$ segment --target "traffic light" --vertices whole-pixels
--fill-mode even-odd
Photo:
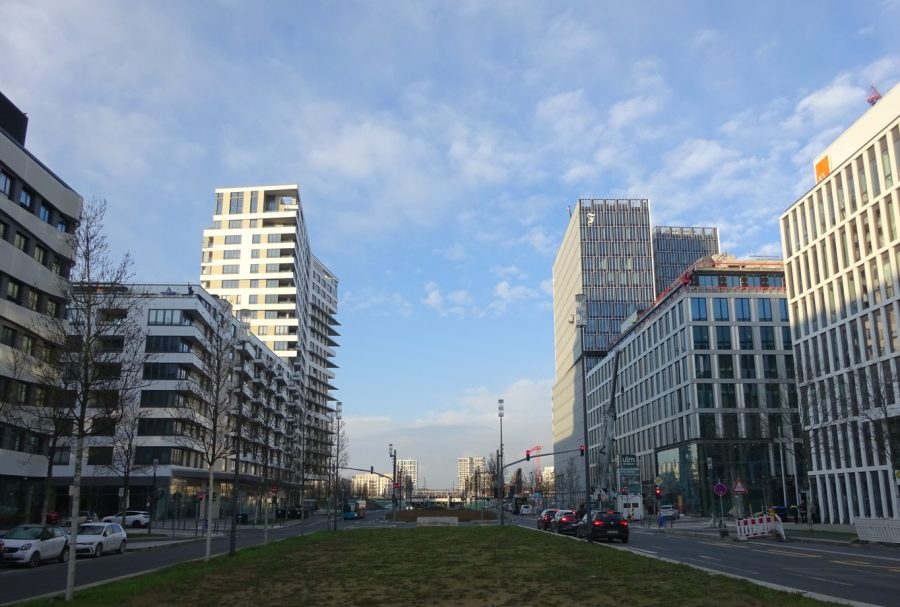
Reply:
[[[197,499],[202,502],[204,499],[204,493],[201,492],[197,494]]]
[[[585,453],[585,446],[586,445],[582,444],[579,446],[580,456],[583,457],[584,457]]]
[[[655,490],[655,494],[656,498],[660,498],[661,494],[661,489],[660,487],[656,487]]]
[[[374,473],[374,466],[370,466],[370,473]]]
[[[530,450],[526,450],[526,461],[530,461],[531,453],[531,451]]]

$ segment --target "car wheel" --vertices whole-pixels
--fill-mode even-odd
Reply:
[[[59,562],[65,563],[69,560],[70,556],[70,548],[68,544],[66,544],[63,549],[59,557]]]
[[[132,527],[135,528],[141,528],[142,526],[141,522],[139,520],[135,520],[132,524]]]
[[[28,562],[28,567],[33,568],[37,567],[40,563],[41,560],[39,552],[35,551],[30,558]]]
[[[98,542],[95,548],[94,553],[94,557],[97,558],[101,557],[103,553],[103,546],[102,542]]]
[[[126,540],[122,540],[117,551],[118,554],[122,554],[125,550],[126,546]]]

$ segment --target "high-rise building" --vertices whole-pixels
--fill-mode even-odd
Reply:
[[[655,297],[649,202],[645,199],[623,200],[599,199],[580,199],[572,213],[553,267],[554,328],[556,376],[552,396],[552,426],[555,451],[576,451],[583,440],[581,381],[584,372],[597,363],[620,332],[622,323],[635,312],[650,307]],[[576,295],[583,295],[585,323],[583,331],[584,343],[580,344],[579,329],[575,324]],[[566,473],[584,479],[577,466],[560,465],[561,458],[556,458],[556,480]],[[571,479],[578,486],[584,487],[584,482]]]
[[[655,226],[652,232],[653,257],[656,295],[659,296],[693,264],[703,257],[719,254],[719,246],[718,227],[671,227]]]
[[[389,477],[371,473],[366,473],[351,476],[351,485],[354,496],[365,496],[369,498],[384,497],[389,495],[391,486]]]
[[[201,263],[201,285],[211,293],[229,301],[235,313],[266,346],[291,365],[303,385],[305,423],[312,430],[307,439],[310,458],[323,458],[332,440],[332,431],[318,431],[333,419],[334,360],[336,343],[337,278],[311,252],[298,185],[217,188],[212,227],[204,230]]]
[[[623,333],[606,358],[587,374],[590,444],[605,448],[605,456],[591,462],[592,481],[610,493],[625,489],[651,496],[655,478],[662,478],[662,500],[692,514],[712,514],[712,487],[718,480],[731,484],[740,479],[749,492],[749,503],[798,504],[794,456],[800,441],[791,337],[781,261],[735,260],[722,255],[701,260],[684,273],[686,279],[672,288]],[[618,477],[619,463],[628,454],[638,466],[644,489],[622,485]],[[612,413],[610,392],[615,378],[616,389]]]
[[[781,239],[784,253],[803,426],[809,432],[807,465],[810,478],[811,505],[816,505],[824,523],[852,523],[860,517],[900,518],[896,471],[900,469],[900,367],[900,340],[897,333],[900,322],[900,185],[900,86],[896,86],[839,136],[814,162],[815,185],[781,215]]]
[[[397,459],[397,472],[398,478],[403,479],[401,488],[406,489],[406,478],[411,481],[413,489],[418,488],[418,467],[417,460],[413,459]]]
[[[25,148],[28,118],[7,98],[0,93],[0,400],[8,410],[20,404],[33,404],[40,391],[30,379],[14,369],[13,361],[19,352],[29,355],[35,353],[45,336],[36,333],[41,314],[63,318],[65,314],[64,292],[61,285],[73,261],[73,253],[70,237],[82,212],[83,199]],[[47,471],[46,436],[34,429],[12,422],[17,415],[0,416],[0,528],[40,514],[43,498],[43,480]]]
[[[486,472],[485,458],[481,457],[463,457],[458,459],[458,470],[457,487],[460,492],[468,490],[475,492],[476,473],[479,477]],[[478,479],[479,484],[483,486],[490,483],[486,476]]]

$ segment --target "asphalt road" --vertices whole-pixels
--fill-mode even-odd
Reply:
[[[733,537],[722,539],[715,536],[703,537],[663,532],[635,525],[631,527],[630,543],[626,545],[615,544],[616,548],[647,556],[663,558],[719,572],[813,593],[857,602],[883,606],[897,605],[900,588],[900,550],[894,547],[875,545],[824,545],[807,542],[779,542],[765,537],[742,542],[734,541]],[[514,517],[515,523],[530,529],[535,529],[534,517]]]

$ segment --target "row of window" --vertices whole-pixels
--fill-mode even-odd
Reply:
[[[51,203],[44,199],[22,182],[15,179],[12,173],[4,169],[0,169],[0,190],[7,198],[16,202],[23,208],[36,215],[44,222],[53,225],[61,232],[70,232],[73,222],[71,218],[63,214]]]
[[[259,192],[250,190],[248,204],[245,209],[245,192],[241,191],[239,192],[231,192],[229,195],[229,205],[228,210],[229,214],[258,213],[258,208]],[[291,196],[282,196],[271,194],[267,194],[264,199],[263,212],[271,212],[278,211],[281,205],[296,205],[296,199]],[[215,215],[223,215],[224,197],[224,193],[216,192],[216,206]]]
[[[740,322],[756,321],[761,322],[789,322],[787,300],[783,298],[778,298],[774,300],[778,313],[777,319],[773,317],[773,299],[762,297],[753,299],[740,297],[730,298],[714,298],[690,297],[691,321],[709,321],[709,306],[712,306],[712,319],[718,322],[734,320]],[[755,300],[755,306],[750,303]]]
[[[730,354],[721,354],[714,356],[706,354],[696,354],[694,358],[695,378],[700,379],[730,379],[738,377],[745,379],[763,378],[770,379],[785,378],[794,379],[793,355],[784,355],[783,371],[779,372],[778,355],[756,355],[750,354],[737,356],[739,363],[739,375],[735,374],[734,356]]]

